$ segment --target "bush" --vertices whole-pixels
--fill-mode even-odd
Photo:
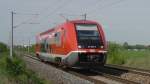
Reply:
[[[120,45],[116,43],[110,42],[109,41],[108,54],[108,63],[115,64],[124,64],[126,60],[125,61],[125,56],[121,54],[121,51],[124,50],[123,46]]]
[[[11,59],[8,57],[8,53],[4,53],[1,55],[3,55],[0,59],[0,73],[3,73],[4,76],[10,80],[8,81],[13,81],[14,83],[15,84],[45,84],[45,80],[43,80],[37,77],[37,76],[33,71],[26,69],[25,63],[20,58],[15,55],[13,55],[13,59]]]
[[[1,42],[0,43],[0,53],[8,51],[7,45]]]
[[[9,75],[16,76],[23,74],[25,69],[25,64],[19,59],[15,57],[14,56],[13,60],[7,57],[6,60],[6,64],[5,68],[7,71]]]
[[[10,83],[17,84],[44,84],[45,82],[45,81],[37,77],[37,76],[33,71],[29,70],[27,70],[25,64],[22,59],[18,58],[20,57],[15,55],[17,54],[13,53],[13,59],[10,59],[7,47],[4,43],[0,43],[0,78],[7,79],[9,80],[5,81],[7,80],[4,81],[2,80],[1,79],[2,83],[7,83],[5,84],[9,83],[10,80]]]

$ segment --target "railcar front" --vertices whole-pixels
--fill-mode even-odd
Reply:
[[[68,66],[77,67],[75,66],[80,67],[92,67],[103,66],[105,64],[107,55],[107,49],[104,33],[101,27],[98,23],[94,22],[85,21],[80,23],[81,22],[74,23],[74,29],[76,33],[76,39],[77,49],[74,51],[70,52],[65,60],[66,64],[70,65]]]

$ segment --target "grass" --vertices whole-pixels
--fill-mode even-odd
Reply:
[[[6,45],[2,43],[0,43],[0,84],[50,84],[50,82],[40,78],[36,73],[32,71],[27,69],[26,66],[26,65],[23,60],[19,58],[20,57],[15,54],[13,54],[13,59],[10,59],[9,57],[9,53]]]
[[[127,66],[132,67],[145,69],[149,69],[150,71],[150,60],[149,62],[150,56],[150,51],[149,49],[141,50],[136,50],[138,51],[132,50],[128,50],[124,48],[122,48],[124,47],[120,45],[115,43],[110,43],[109,46],[109,50],[107,62],[109,64],[115,64]]]
[[[126,57],[126,61],[124,65],[127,66],[133,67],[146,69],[150,69],[150,60],[149,62],[150,56],[150,51],[148,50],[145,50],[141,51],[123,51],[122,54],[124,54]]]

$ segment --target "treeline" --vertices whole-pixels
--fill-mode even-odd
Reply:
[[[30,46],[26,46],[18,45],[14,46],[15,50],[20,51],[28,52],[31,53],[35,53],[35,44],[30,44]]]
[[[139,50],[144,49],[149,49],[150,51],[150,45],[142,45],[138,44],[134,45],[129,45],[126,41],[123,45],[124,48],[127,49],[135,49]]]

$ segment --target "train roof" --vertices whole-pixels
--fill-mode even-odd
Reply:
[[[72,20],[67,22],[76,23],[93,23],[93,24],[97,23],[97,22],[90,20]]]
[[[76,24],[80,23],[83,24],[81,23],[93,24],[97,24],[97,22],[90,20],[70,20],[61,24],[71,23]],[[55,26],[54,28],[48,30],[37,35],[43,35],[47,33],[51,32],[55,30]]]

